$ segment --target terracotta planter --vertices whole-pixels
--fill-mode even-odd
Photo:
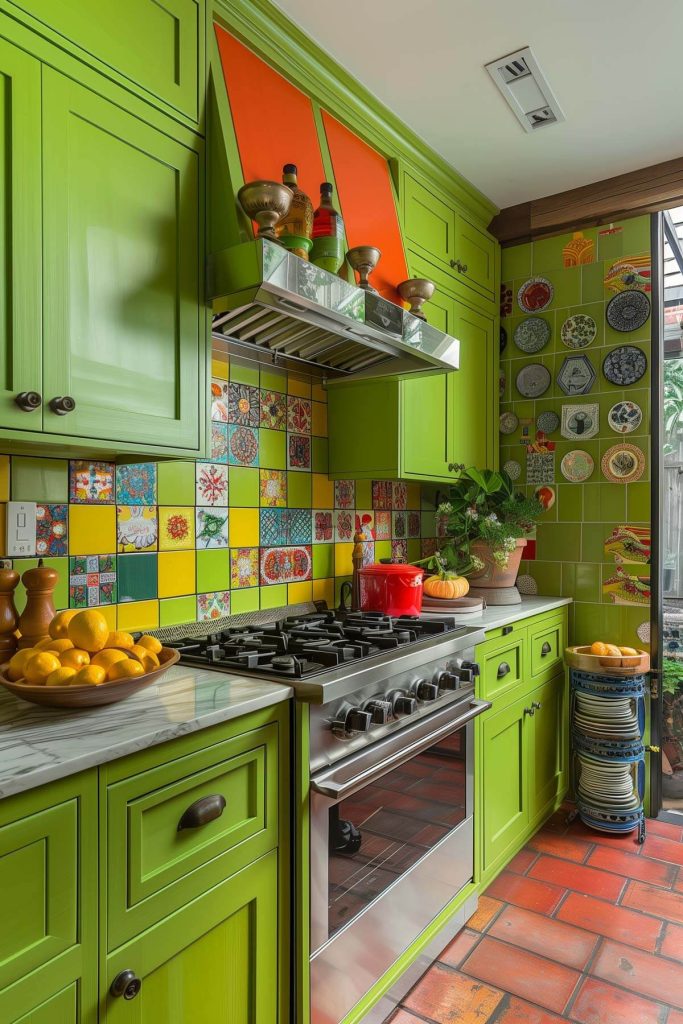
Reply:
[[[522,558],[523,550],[527,543],[526,539],[518,539],[514,550],[510,552],[506,568],[501,568],[494,560],[490,547],[482,541],[474,541],[471,546],[471,552],[480,558],[484,563],[484,568],[475,574],[469,576],[471,584],[477,589],[514,587]]]

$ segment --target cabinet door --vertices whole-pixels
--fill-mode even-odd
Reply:
[[[495,271],[497,242],[460,213],[456,217],[455,251],[456,273],[462,285],[482,294],[488,301],[493,302],[495,295]],[[459,270],[457,261],[461,261]]]
[[[44,1001],[27,1013],[14,1020],[11,1024],[78,1024],[79,1020],[78,1009],[78,997],[77,984],[73,983],[72,985]]]
[[[23,411],[15,401],[17,394],[28,391],[41,392],[41,295],[40,89],[40,64],[23,51],[0,39],[0,410],[0,426],[19,429],[41,430],[43,410]]]
[[[564,672],[533,691],[526,703],[536,707],[528,747],[529,769],[529,817],[532,824],[546,816],[547,810],[565,793],[567,780],[566,770],[568,737],[567,706],[567,689]]]
[[[404,215],[404,232],[406,240],[410,245],[417,245],[433,261],[448,265],[453,257],[456,226],[456,215],[453,209],[445,204],[409,174],[405,174],[403,179],[404,187],[403,211]]]
[[[410,476],[426,480],[447,478],[450,454],[449,417],[449,374],[441,373],[423,377],[414,377],[401,382],[401,424],[402,476]]]
[[[460,302],[455,302],[456,313],[453,334],[460,342],[460,369],[449,376],[451,387],[450,400],[453,461],[480,468],[497,466],[496,452],[498,400],[494,377],[495,355],[495,319],[477,311]]]
[[[152,928],[108,958],[100,1021],[106,1024],[263,1024],[273,1024],[278,1019],[277,904],[277,855],[274,851],[213,889],[206,895],[187,904],[181,911]],[[131,969],[141,981],[140,993],[129,1000],[109,994],[109,987],[119,972]]]
[[[514,848],[528,824],[528,758],[525,751],[526,736],[528,729],[528,716],[524,716],[523,703],[517,703],[501,711],[487,714],[483,719],[482,732],[483,747],[480,761],[482,767],[483,869],[487,871],[506,858],[507,853]]]
[[[200,368],[199,244],[198,227],[200,220],[198,181],[200,151],[188,148],[55,71],[44,68],[43,142],[45,402],[64,395],[75,399],[75,410],[60,416],[45,405],[44,431],[106,441],[110,447],[132,441],[163,448],[198,449],[202,378]]]

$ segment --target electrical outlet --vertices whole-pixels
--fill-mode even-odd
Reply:
[[[6,506],[6,551],[7,555],[15,557],[30,557],[36,554],[36,502],[25,502],[9,501]]]

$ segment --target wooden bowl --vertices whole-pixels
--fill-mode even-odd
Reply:
[[[620,676],[645,674],[650,668],[650,658],[648,653],[639,650],[637,655],[601,656],[593,654],[589,646],[572,646],[565,649],[565,661],[568,666],[581,671],[604,675],[615,675]]]
[[[117,702],[160,680],[170,667],[178,662],[180,657],[179,650],[163,647],[159,654],[160,666],[142,676],[122,680],[106,681],[99,685],[59,686],[31,685],[21,682],[10,681],[5,675],[8,664],[0,665],[0,684],[16,696],[31,703],[54,707],[74,709],[103,705]]]

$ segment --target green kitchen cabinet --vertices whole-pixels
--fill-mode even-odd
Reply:
[[[480,468],[496,468],[498,464],[498,412],[497,355],[497,322],[494,316],[480,312],[462,302],[457,302],[453,335],[460,340],[460,369],[450,375],[451,395],[449,403],[450,415],[451,453],[453,462]]]
[[[551,680],[535,689],[530,696],[531,705],[535,713],[530,731],[531,747],[529,754],[529,825],[535,830],[547,814],[547,809],[566,793],[568,778],[569,718],[568,713],[568,692],[564,671]]]
[[[41,1003],[33,1009],[24,1014],[19,1018],[11,1022],[11,1024],[78,1024],[79,1019],[78,1010],[78,990],[76,982]]]
[[[528,723],[524,702],[519,701],[499,711],[492,710],[483,716],[480,739],[482,748],[481,766],[482,782],[483,874],[509,859],[512,852],[520,845],[528,825],[529,756]]]

